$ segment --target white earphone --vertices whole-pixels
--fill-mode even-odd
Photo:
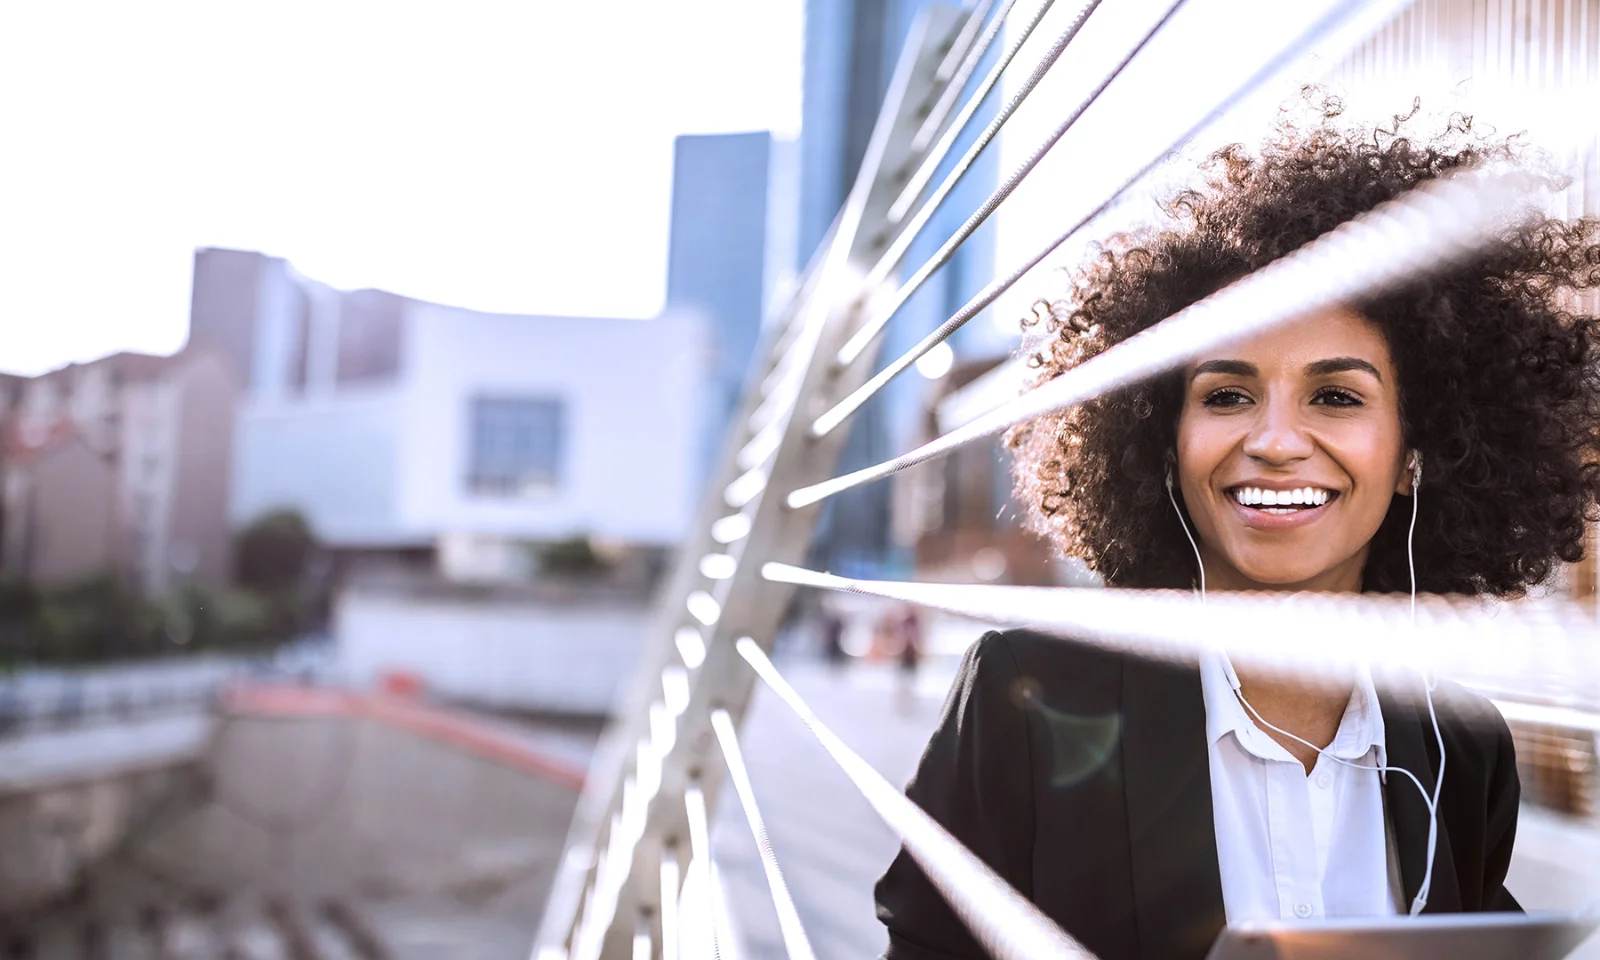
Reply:
[[[1445,749],[1432,696],[1436,681],[1433,677],[1424,676],[1425,698],[1440,754],[1436,785],[1431,796],[1416,775],[1405,768],[1384,765],[1367,766],[1337,757],[1298,736],[1266,722],[1243,695],[1241,682],[1224,650],[1222,660],[1227,679],[1234,694],[1256,723],[1312,749],[1320,756],[1344,765],[1383,774],[1394,771],[1404,775],[1416,785],[1430,814],[1425,873],[1417,894],[1410,907],[1410,915],[1419,915],[1425,907],[1430,890],[1438,837],[1438,806],[1445,768]],[[1413,509],[1407,539],[1407,554],[1410,579],[1411,618],[1414,626],[1416,606],[1416,579],[1414,553],[1414,541],[1422,468],[1421,450],[1412,449],[1408,464],[1411,474],[1412,500]],[[1194,534],[1190,530],[1176,499],[1173,475],[1174,456],[1169,452],[1166,462],[1165,483],[1169,498],[1196,557],[1201,601],[1205,600],[1205,574],[1203,562]]]

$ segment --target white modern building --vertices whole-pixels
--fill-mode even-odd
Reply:
[[[337,549],[436,548],[442,558],[480,567],[496,543],[559,540],[584,534],[599,541],[670,547],[684,534],[697,498],[695,456],[709,353],[703,320],[671,313],[649,320],[490,314],[407,299],[379,291],[340,292],[300,276],[283,260],[230,251],[202,251],[197,262],[197,308],[208,256],[254,259],[255,322],[247,363],[252,383],[239,414],[230,511],[237,527],[272,509],[294,508],[306,516],[320,542]],[[205,317],[196,309],[195,337],[206,338]]]

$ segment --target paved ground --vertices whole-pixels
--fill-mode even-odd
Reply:
[[[886,941],[873,912],[872,885],[896,852],[898,843],[834,762],[782,702],[760,687],[741,736],[755,792],[802,920],[819,958],[865,958],[879,955]],[[929,665],[919,684],[920,694],[906,711],[897,700],[897,678],[891,666],[866,664],[838,673],[811,659],[780,660],[780,667],[827,725],[897,786],[909,778],[938,713],[955,661],[943,656]],[[1574,823],[1530,807],[1525,812],[1509,886],[1528,909],[1576,907],[1600,901],[1600,825]],[[754,960],[786,957],[755,844],[731,788],[722,795],[715,826],[714,846],[744,958]],[[1600,936],[1573,956],[1589,960],[1600,960]]]
[[[771,841],[818,957],[863,958],[880,954],[886,942],[874,914],[871,886],[898,849],[898,842],[838,766],[781,701],[761,687],[746,721],[741,741]],[[889,667],[854,667],[842,674],[814,661],[780,665],[826,724],[897,786],[908,778],[938,713],[940,701],[927,690],[904,713],[896,707],[895,677]],[[756,847],[732,789],[723,792],[714,829],[714,847],[731,910],[749,958],[786,957]]]

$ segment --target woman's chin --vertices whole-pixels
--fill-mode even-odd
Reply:
[[[1243,581],[1242,588],[1264,590],[1327,589],[1331,587],[1317,585],[1331,578],[1332,571],[1323,566],[1305,563],[1303,556],[1276,561],[1271,558],[1254,558],[1249,562],[1235,564],[1235,570]]]

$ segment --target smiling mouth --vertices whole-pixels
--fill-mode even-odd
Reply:
[[[1230,487],[1226,492],[1239,506],[1273,515],[1288,515],[1325,506],[1339,496],[1338,491],[1312,486],[1280,490],[1247,486]]]

